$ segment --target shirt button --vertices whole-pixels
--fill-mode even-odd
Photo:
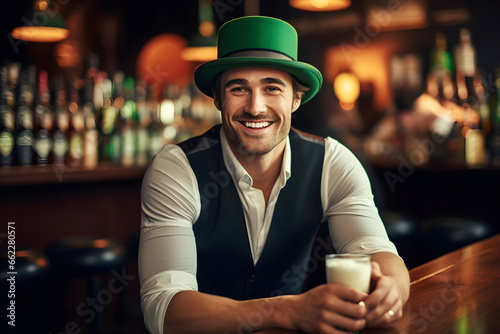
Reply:
[[[251,283],[255,282],[256,278],[256,275],[251,275],[249,279],[250,284]]]

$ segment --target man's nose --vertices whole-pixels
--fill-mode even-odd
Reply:
[[[248,106],[245,109],[246,112],[254,116],[258,115],[258,114],[266,111],[267,109],[265,102],[265,98],[261,92],[255,91],[249,96]]]

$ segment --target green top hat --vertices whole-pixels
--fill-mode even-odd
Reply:
[[[289,73],[296,77],[299,82],[309,88],[302,100],[302,104],[310,100],[318,91],[322,84],[322,75],[313,65],[297,61],[297,51],[298,39],[296,30],[286,22],[275,18],[260,16],[246,16],[226,22],[218,31],[218,59],[200,65],[196,70],[194,76],[195,82],[200,91],[209,96],[213,97],[211,88],[218,74],[228,69],[242,67],[266,67],[281,70]]]

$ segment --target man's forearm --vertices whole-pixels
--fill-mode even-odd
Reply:
[[[277,306],[280,301],[281,297],[243,301],[238,301],[218,296],[210,295],[194,291],[181,291],[174,296],[170,303],[166,313],[164,324],[164,333],[180,333],[218,333],[242,333],[255,331],[267,328],[286,326],[284,316],[279,310]]]
[[[396,255],[392,253],[386,252],[382,252],[378,253],[372,254],[372,261],[376,262],[380,267],[382,274],[394,278],[398,285],[403,301],[406,302],[409,297],[409,275],[408,270],[405,265],[403,261]]]

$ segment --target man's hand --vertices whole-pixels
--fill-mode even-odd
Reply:
[[[402,317],[403,311],[403,307],[408,297],[408,296],[405,290],[405,283],[401,283],[403,279],[388,275],[383,275],[377,262],[372,262],[372,285],[374,288],[370,295],[366,298],[365,303],[367,308],[366,325],[371,327],[387,325]]]
[[[333,334],[359,330],[365,327],[366,322],[364,318],[367,313],[366,305],[362,302],[368,295],[350,287],[338,284],[331,283],[321,285],[310,290],[302,294],[294,296],[290,296],[293,302],[281,304],[284,306],[283,311],[290,316],[291,328],[298,329],[307,333],[318,333]]]

